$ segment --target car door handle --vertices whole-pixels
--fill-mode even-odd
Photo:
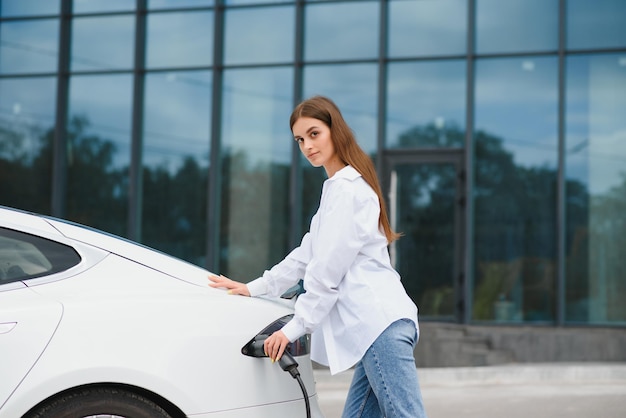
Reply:
[[[4,334],[8,333],[16,327],[17,322],[7,322],[5,323],[0,323],[0,334]]]

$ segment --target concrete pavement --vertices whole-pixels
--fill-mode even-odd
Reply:
[[[422,368],[418,370],[424,401],[429,418],[529,418],[585,417],[602,418],[626,418],[626,363],[547,363],[543,364],[517,364],[481,367],[437,368]],[[315,375],[320,406],[327,418],[339,418],[352,375],[350,370],[332,377],[327,369],[315,369]]]

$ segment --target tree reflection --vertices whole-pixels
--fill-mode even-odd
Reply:
[[[518,165],[502,139],[485,132],[474,134],[476,164],[474,168],[475,183],[473,320],[554,321],[556,274],[556,170],[549,167]],[[606,193],[591,195],[583,182],[571,179],[566,180],[566,317],[574,321],[626,321],[626,308],[619,302],[626,293],[626,265],[622,251],[626,246],[626,173],[615,186]],[[220,252],[224,272],[245,279],[259,274],[287,253],[290,165],[276,162],[252,162],[245,151],[224,154],[222,179]],[[142,242],[203,266],[207,233],[207,188],[209,169],[195,156],[187,155],[176,169],[147,165],[143,167]],[[431,248],[450,249],[452,230],[445,230],[446,218],[450,216],[457,173],[425,166],[405,170],[406,192],[401,193],[399,203],[408,213],[402,228],[405,235],[401,257],[414,263],[402,273],[407,287],[418,303],[425,304],[437,298],[450,301],[451,284],[442,285],[441,276],[448,274],[442,260],[449,256],[445,251],[431,252]],[[67,185],[66,218],[119,235],[125,235],[128,199],[128,167],[115,165],[116,147],[113,141],[90,132],[87,117],[73,117],[67,126]],[[21,132],[0,121],[0,204],[50,214],[53,128],[41,132],[34,146]],[[401,135],[398,142],[403,147],[446,147],[462,145],[465,132],[456,126],[441,127],[426,125],[412,128]],[[308,230],[308,222],[317,208],[324,171],[303,165],[303,231]],[[496,305],[504,300],[512,308],[503,316],[497,316]],[[442,312],[451,312],[450,306],[440,305]],[[420,271],[419,277],[411,277],[412,271]]]

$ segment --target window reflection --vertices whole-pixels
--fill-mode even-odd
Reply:
[[[403,233],[403,237],[392,244],[392,261],[400,274],[407,292],[419,306],[420,317],[432,320],[454,320],[456,315],[455,272],[455,227],[454,222],[456,211],[458,171],[453,164],[444,163],[394,164],[389,197],[394,200],[390,205],[393,229]]]
[[[146,62],[148,68],[163,67],[202,66],[208,66],[212,64],[213,46],[213,26],[214,16],[212,11],[204,12],[197,12],[171,13],[157,13],[148,15],[147,26],[147,57]]]
[[[389,64],[387,82],[386,140],[389,147],[462,147],[464,143],[466,90],[465,72],[466,66],[465,60],[452,61],[412,62]]]
[[[474,274],[475,280],[473,318],[477,320],[516,321],[550,321],[554,320],[555,258],[557,151],[557,58],[547,57],[522,58],[482,60],[476,62],[475,153],[475,257]]]
[[[293,3],[296,1],[294,0],[223,0],[225,4],[229,6],[236,5],[253,5],[257,4],[276,3]]]
[[[287,243],[289,219],[289,178],[292,148],[294,143],[289,127],[289,118],[293,106],[292,87],[293,72],[289,66],[263,69],[242,70],[229,70],[224,73],[224,85],[222,107],[222,160],[221,253],[220,269],[224,274],[244,280],[256,278],[267,268],[279,261],[287,254]]]
[[[32,78],[0,79],[0,142],[0,200],[0,204],[41,213],[50,213],[51,189],[52,142],[54,127],[56,80],[50,76],[45,78]]]
[[[626,47],[626,3],[622,0],[567,0],[566,9],[567,48],[572,49]]]
[[[1,22],[0,27],[0,73],[37,73],[56,72],[58,63],[58,19],[31,20],[8,22]]]
[[[324,95],[334,101],[341,111],[344,118],[355,134],[357,141],[364,151],[373,158],[376,158],[377,141],[376,137],[377,127],[377,95],[376,86],[378,73],[376,64],[350,64],[348,65],[313,65],[304,67],[304,80],[303,93],[305,98],[317,95]],[[303,179],[303,205],[301,231],[308,231],[310,222],[318,207],[322,184],[327,175],[323,169],[312,167],[305,158],[301,156],[301,163]]]
[[[558,46],[558,0],[476,0],[476,52],[481,53],[526,52],[533,51],[556,50]]]
[[[74,18],[72,28],[71,63],[71,71],[126,69],[132,68],[133,60],[134,43],[128,41],[134,39],[134,16],[95,17],[88,17]]]
[[[626,261],[623,254],[626,242],[626,118],[626,55],[622,54],[573,56],[567,59],[566,112],[566,171],[567,177],[566,200],[566,316],[569,321],[592,323],[626,323],[626,307],[623,302],[626,292]]]
[[[131,106],[132,80],[130,75],[107,75],[103,76],[74,76],[70,81],[70,96],[67,127],[67,192],[66,213],[68,219],[118,235],[125,236],[126,230],[128,170],[130,159]]]
[[[124,11],[130,11],[135,9],[136,0],[73,0],[73,13],[90,13],[101,12]]]
[[[152,9],[169,8],[199,7],[208,6],[213,6],[216,0],[148,0],[148,8]]]
[[[205,266],[207,226],[206,221],[209,159],[211,72],[207,71],[175,72],[149,74],[146,76],[143,144],[143,190],[142,243],[202,266]]]
[[[286,7],[275,7],[244,9],[235,9],[227,10],[225,14],[225,36],[224,59],[225,64],[244,64],[279,63],[293,60],[294,48],[294,33],[295,11],[293,6]]]
[[[304,49],[305,59],[310,61],[317,60],[339,60],[373,58],[378,55],[379,43],[379,2],[350,1],[352,2],[326,4],[322,3],[308,4],[305,9],[305,32]]]
[[[464,54],[466,50],[467,10],[467,0],[394,0],[389,2],[389,30],[388,55],[392,57],[431,56],[451,54]]]
[[[0,1],[0,17],[6,17],[29,16],[38,15],[59,14],[60,8],[60,0],[6,0],[4,1]]]
[[[352,64],[348,65],[312,65],[304,68],[304,98],[316,95],[323,95],[332,99],[340,109],[345,119],[355,133],[360,146],[369,154],[373,154],[376,150],[377,112],[377,94],[376,87],[378,71],[376,64]]]

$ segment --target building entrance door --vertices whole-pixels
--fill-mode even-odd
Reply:
[[[394,230],[403,233],[402,237],[390,246],[391,261],[400,274],[405,288],[419,308],[420,319],[441,321],[462,322],[464,309],[463,290],[463,231],[462,224],[464,203],[463,190],[464,174],[462,149],[447,149],[443,150],[392,150],[386,152],[384,160],[384,185],[388,200],[390,221]]]

